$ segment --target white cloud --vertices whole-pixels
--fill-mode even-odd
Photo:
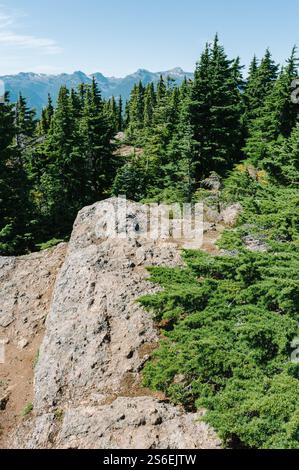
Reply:
[[[0,45],[20,47],[24,48],[37,49],[46,54],[57,54],[63,51],[57,44],[54,40],[49,39],[45,38],[39,38],[34,36],[17,34],[12,31],[0,31]]]
[[[32,35],[21,34],[16,31],[17,26],[16,21],[17,17],[20,16],[20,12],[13,11],[15,12],[5,10],[2,4],[0,7],[0,46],[12,48],[23,48],[38,51],[43,54],[51,55],[62,53],[62,48],[58,45],[56,41],[52,39],[39,37]]]
[[[0,29],[4,28],[13,24],[13,18],[10,16],[0,11]],[[1,9],[1,5],[0,7]]]

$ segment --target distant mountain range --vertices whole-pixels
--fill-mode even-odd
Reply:
[[[154,73],[147,70],[141,69],[134,73],[123,78],[107,77],[100,73],[95,73],[91,75],[87,75],[81,71],[77,71],[72,74],[51,75],[31,73],[20,73],[16,75],[4,76],[0,77],[4,81],[6,91],[9,91],[11,101],[15,101],[20,93],[27,98],[29,106],[36,109],[39,114],[47,102],[48,93],[50,93],[55,104],[61,85],[65,85],[69,88],[75,88],[81,83],[91,83],[93,75],[95,77],[101,90],[103,98],[106,98],[122,96],[125,101],[128,98],[134,85],[140,81],[145,85],[151,82],[157,82],[161,75],[165,78],[169,76],[179,84],[182,82],[185,76],[189,79],[194,77],[192,73],[185,72],[180,68],[176,68],[167,71]]]

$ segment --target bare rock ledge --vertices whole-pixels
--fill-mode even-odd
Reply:
[[[46,330],[35,370],[33,412],[30,418],[24,420],[11,438],[11,448],[91,448],[114,449],[118,448],[173,449],[193,448],[198,449],[219,448],[221,444],[214,431],[206,424],[201,421],[202,413],[186,413],[182,408],[171,405],[162,394],[154,393],[142,387],[140,372],[159,339],[150,313],[145,312],[137,301],[140,296],[158,290],[147,279],[146,265],[176,266],[182,263],[177,245],[166,241],[155,241],[145,238],[146,222],[146,209],[141,205],[129,202],[125,224],[120,230],[128,229],[129,237],[120,239],[104,236],[104,230],[110,217],[107,202],[115,206],[118,200],[112,199],[85,208],[78,213],[64,263],[57,276],[50,311],[46,321]],[[11,316],[3,316],[3,324],[9,324]]]

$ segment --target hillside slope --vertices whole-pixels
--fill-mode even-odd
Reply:
[[[8,446],[34,448],[219,448],[220,442],[211,428],[200,420],[203,412],[187,413],[183,408],[171,405],[164,395],[144,388],[141,382],[141,372],[159,338],[158,332],[151,315],[136,302],[141,295],[156,292],[157,288],[147,281],[146,265],[175,266],[182,264],[177,243],[166,241],[155,241],[146,238],[144,232],[146,216],[144,206],[130,202],[126,224],[130,236],[125,239],[110,239],[100,235],[107,222],[105,201],[86,208],[80,212],[76,221],[64,263],[57,277],[49,315],[47,319],[45,335],[35,370],[35,383],[33,411],[26,416]],[[110,199],[109,203],[116,204],[116,199]],[[137,225],[140,236],[136,237]]]

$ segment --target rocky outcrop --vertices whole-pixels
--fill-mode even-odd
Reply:
[[[224,224],[225,225],[231,227],[235,226],[240,215],[242,211],[242,207],[241,204],[237,203],[228,207],[223,210],[222,211],[220,215],[221,219],[220,219]]]
[[[268,246],[265,241],[264,237],[260,236],[258,237],[250,234],[243,237],[243,241],[245,246],[249,251],[256,252],[267,252],[268,250]]]
[[[130,202],[125,218],[117,221],[119,237],[113,238],[107,229],[111,219],[111,212],[116,206],[118,200],[112,199],[83,209],[77,217],[65,260],[56,281],[50,312],[46,324],[46,331],[35,372],[35,390],[32,416],[23,423],[15,434],[11,445],[18,448],[214,448],[221,446],[217,436],[201,419],[202,413],[186,413],[183,409],[171,405],[162,394],[156,394],[142,387],[141,380],[141,371],[159,339],[151,314],[144,311],[137,301],[140,296],[158,290],[147,279],[146,266],[154,265],[175,266],[181,264],[179,252],[176,244],[163,240],[154,240],[147,238],[147,208]]]
[[[51,413],[40,415],[35,421],[33,431],[29,422],[19,437],[18,447],[22,447],[23,438],[27,439],[26,448],[54,447],[65,449],[75,449],[79,448],[92,449],[212,449],[220,447],[220,443],[213,432],[200,420],[203,413],[189,414],[161,400],[144,395],[137,397],[119,397],[110,404],[97,406],[68,407],[67,411],[62,415]],[[28,432],[30,436],[28,441]]]
[[[35,334],[35,332],[45,320],[48,312],[54,284],[58,272],[64,260],[67,244],[60,244],[58,247],[38,253],[34,253],[27,256],[13,257],[0,257],[0,279],[1,291],[0,314],[0,334],[15,343],[17,343],[26,337],[29,341]]]

